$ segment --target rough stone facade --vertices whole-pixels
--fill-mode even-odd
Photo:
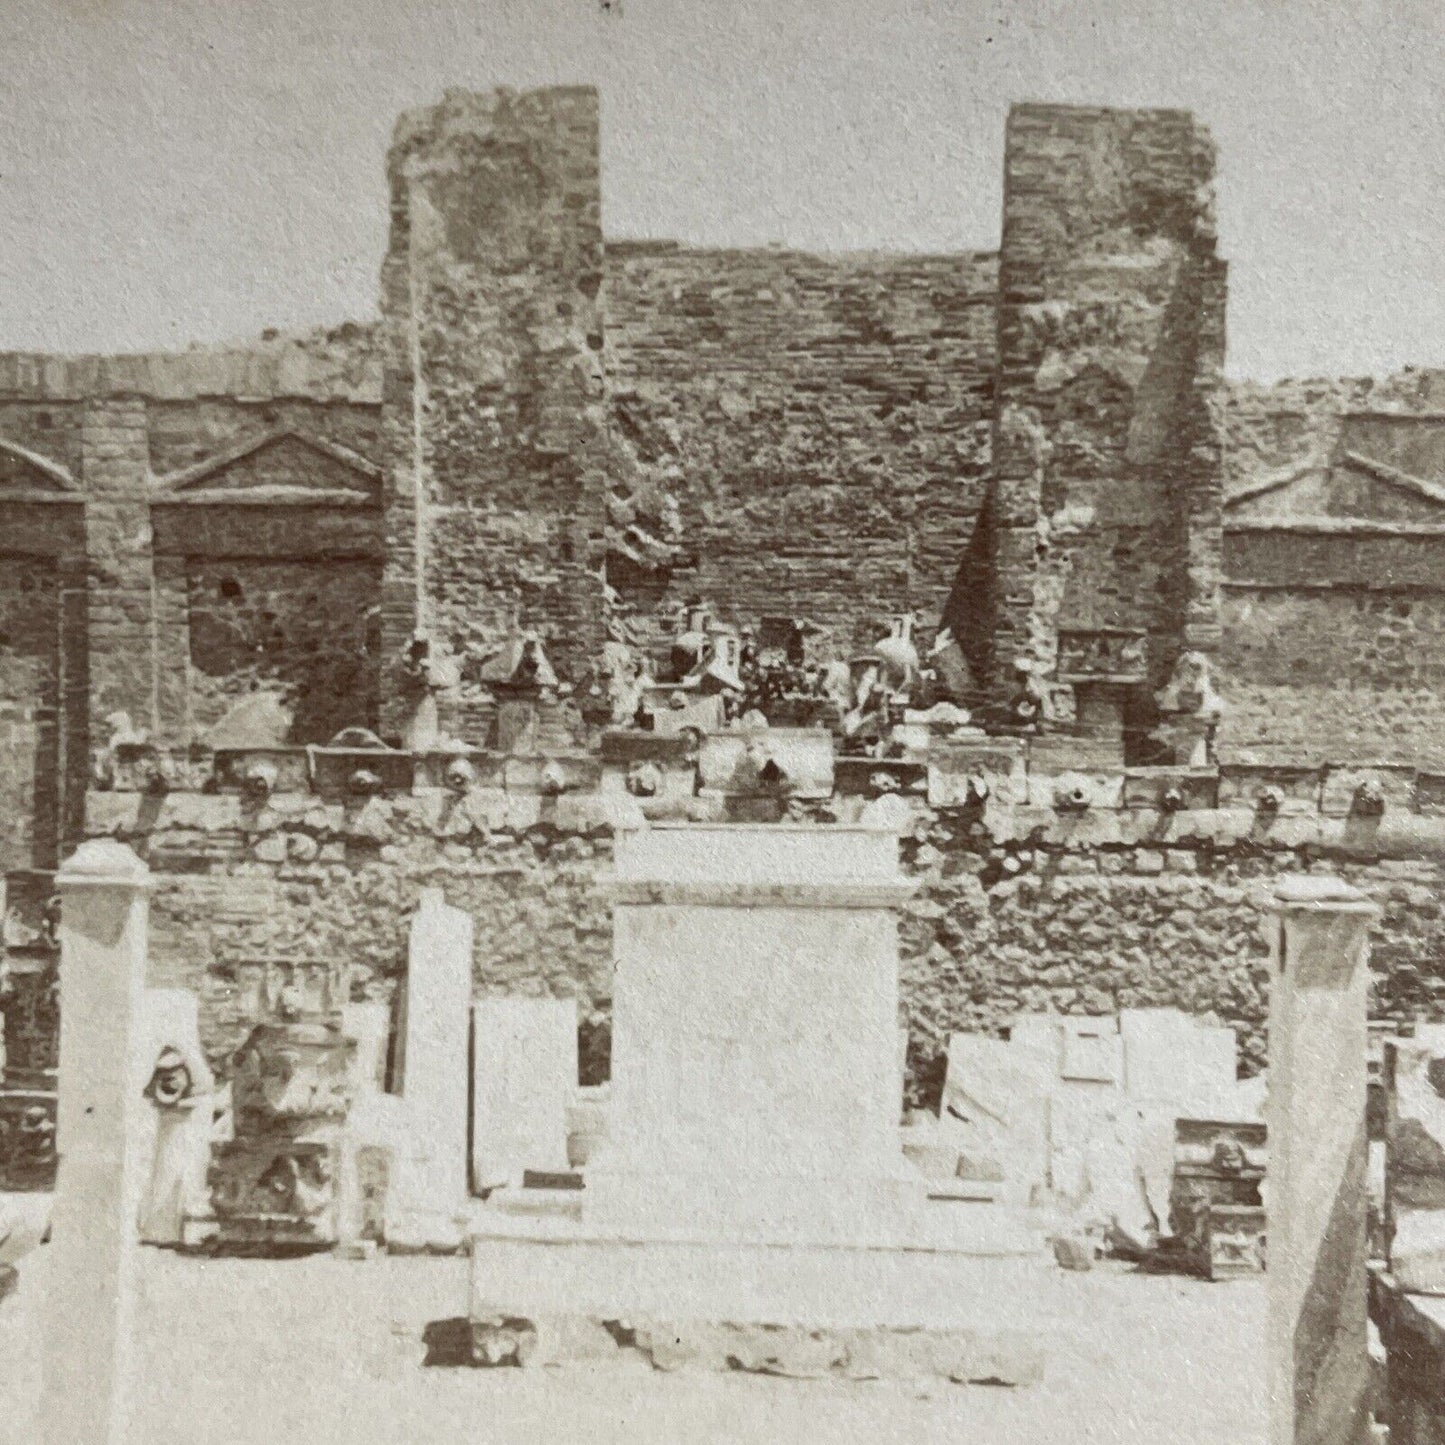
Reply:
[[[1439,1015],[1444,997],[1445,821],[1430,793],[1405,794],[1377,821],[1348,813],[1352,776],[1314,775],[1271,821],[1250,806],[1257,778],[1247,772],[1218,780],[1217,806],[1162,812],[1149,792],[1161,781],[1148,771],[1126,778],[1131,794],[1075,817],[1024,800],[977,809],[914,799],[903,845],[904,865],[922,884],[904,919],[902,991],[910,1032],[910,1088],[915,1099],[936,1103],[950,1031],[1000,1032],[1021,1012],[1114,1013],[1120,1008],[1170,1005],[1216,1016],[1240,1032],[1242,1066],[1250,1073],[1263,1064],[1269,954],[1261,923],[1273,878],[1321,867],[1346,877],[1383,905],[1372,949],[1377,1017]],[[265,959],[346,957],[357,964],[362,995],[387,1000],[404,970],[406,930],[423,886],[437,886],[475,918],[475,990],[578,998],[589,1082],[605,1076],[611,965],[610,919],[605,890],[618,785],[603,787],[549,798],[525,787],[481,786],[460,797],[434,786],[346,802],[328,791],[278,792],[261,804],[231,793],[174,792],[160,801],[133,787],[91,794],[87,831],[121,837],[148,859],[160,883],[153,902],[152,976],[156,985],[194,988],[202,998],[203,1036],[222,1071],[246,1024],[236,1013],[239,966]],[[699,798],[687,810],[695,817],[851,819],[865,803],[867,789],[804,805],[740,798]]]
[[[637,242],[607,248],[609,398],[615,443],[608,578],[623,607],[645,625],[692,593],[714,600],[735,625],[753,625],[766,614],[808,619],[844,655],[876,640],[893,614],[914,609],[930,627],[941,615],[983,500],[990,451],[997,264],[995,256],[819,257],[780,251],[715,251]]]
[[[196,987],[217,1059],[236,1041],[236,970],[261,957],[347,955],[362,964],[362,990],[386,998],[403,968],[406,917],[429,882],[476,918],[476,988],[552,992],[586,1000],[585,1069],[606,1071],[610,800],[627,786],[596,725],[555,727],[524,757],[491,746],[494,651],[523,629],[538,631],[574,713],[608,636],[665,639],[674,607],[695,596],[736,626],[805,618],[820,654],[846,661],[900,612],[915,612],[922,641],[948,625],[974,666],[976,716],[1029,759],[978,807],[959,800],[973,764],[913,763],[899,777],[916,801],[905,859],[926,884],[904,927],[914,1093],[930,1096],[951,1028],[1003,1029],[1018,1010],[1100,1011],[1172,1002],[1239,1027],[1249,1067],[1262,1060],[1264,961],[1254,900],[1275,872],[1328,863],[1387,904],[1374,951],[1379,1011],[1442,1013],[1439,903],[1445,760],[1436,720],[1445,672],[1445,384],[1438,375],[1249,387],[1222,383],[1224,268],[1214,249],[1209,138],[1187,114],[1022,106],[1010,115],[1000,252],[953,256],[819,256],[603,238],[596,94],[573,90],[449,97],[399,123],[388,166],[392,226],[377,324],[164,357],[0,357],[0,837],[17,949],[42,952],[47,870],[87,832],[126,836],[156,869],[153,981]],[[460,666],[439,700],[441,730],[468,746],[473,783],[444,788],[436,755],[386,754],[375,795],[348,798],[316,760],[343,727],[371,728],[396,745],[416,704],[401,663],[418,632]],[[1212,656],[1225,706],[1212,767],[1149,773],[1155,692],[1183,652]],[[1022,655],[1060,692],[1060,715],[1023,740],[996,719]],[[787,804],[790,817],[852,817],[873,783],[841,762],[830,793]],[[724,809],[671,754],[659,764],[694,809]],[[258,760],[282,774],[268,799],[243,798],[237,779]]]

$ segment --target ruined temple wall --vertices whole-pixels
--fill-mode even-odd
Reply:
[[[5,869],[54,866],[62,849],[78,837],[91,748],[109,740],[117,713],[163,742],[193,742],[220,698],[242,696],[263,672],[317,690],[316,675],[376,602],[380,571],[379,525],[368,526],[355,509],[256,507],[257,489],[334,486],[345,467],[323,452],[281,447],[230,463],[211,480],[236,491],[235,507],[180,507],[155,503],[174,474],[248,440],[286,429],[341,447],[364,462],[378,450],[380,379],[371,330],[347,327],[300,337],[270,336],[248,347],[106,358],[0,354],[0,440],[29,453],[0,453],[0,613],[0,720],[4,733]],[[200,579],[227,562],[234,578],[258,583],[248,631],[212,609],[194,649],[188,626]],[[344,699],[334,699],[327,719],[356,721]],[[298,650],[283,635],[294,620],[307,640]],[[340,572],[361,585],[336,587]]]
[[[876,638],[889,614],[914,609],[925,627],[937,622],[979,512],[989,463],[996,298],[996,260],[993,256],[811,255],[777,249],[719,250],[637,241],[608,244],[606,277],[607,353],[615,499],[608,579],[641,622],[658,606],[696,592],[739,625],[770,613],[808,618],[845,653]]]
[[[1220,686],[1229,706],[1218,738],[1222,756],[1243,760],[1312,763],[1330,755],[1434,767],[1445,765],[1437,718],[1445,693],[1445,489],[1432,495],[1445,471],[1445,375],[1416,369],[1389,378],[1292,381],[1269,387],[1241,384],[1231,387],[1219,410],[1229,500],[1224,513],[1224,644],[1220,659]],[[1362,452],[1423,480],[1424,487],[1395,485],[1349,464],[1348,455]]]
[[[1181,646],[1211,651],[1217,645],[1219,444],[1208,403],[1224,353],[1224,269],[1215,252],[1212,191],[1214,148],[1206,132],[1185,112],[1014,106],[1008,121],[1000,271],[999,358],[993,505],[996,568],[987,625],[997,678],[1020,656],[1054,667],[1060,627],[1135,628],[1148,633],[1150,681],[1161,683]]]

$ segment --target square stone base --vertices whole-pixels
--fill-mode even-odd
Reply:
[[[940,1224],[938,1237],[953,1233],[953,1248],[879,1248],[640,1238],[605,1233],[578,1219],[483,1213],[471,1241],[471,1316],[477,1320],[578,1316],[604,1320],[694,1320],[728,1324],[818,1329],[977,1330],[1046,1327],[1057,1279],[1035,1237],[1017,1219],[990,1205],[940,1204],[935,1209],[952,1220]]]

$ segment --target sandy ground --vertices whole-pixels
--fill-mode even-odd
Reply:
[[[792,1380],[697,1373],[660,1374],[638,1361],[526,1371],[422,1368],[420,1334],[426,1322],[465,1314],[467,1269],[461,1259],[387,1258],[354,1263],[325,1256],[289,1261],[200,1260],[143,1250],[134,1445],[291,1445],[419,1445],[424,1442],[548,1445],[637,1445],[641,1442],[871,1442],[1038,1445],[1103,1442],[1109,1445],[1252,1445],[1265,1440],[1262,1280],[1211,1284],[1110,1270],[1062,1276],[1064,1308],[1043,1383],[1024,1388]],[[0,1305],[0,1442],[35,1443],[40,1360],[34,1323],[44,1287],[45,1249],[21,1260],[21,1287]]]

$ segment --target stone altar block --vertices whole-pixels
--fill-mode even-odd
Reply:
[[[896,835],[862,828],[665,825],[621,835],[616,852],[611,1138],[588,1174],[584,1218],[599,1225],[643,1231],[648,1237],[694,1237],[764,1243],[888,1243],[908,1232],[906,1213],[923,1191],[900,1151],[897,1079],[897,908],[912,888],[899,871]]]
[[[982,1331],[990,1339],[1003,1327],[1035,1336],[1047,1323],[1040,1242],[1020,1214],[992,1204],[931,1202],[926,1179],[902,1156],[898,1072],[896,910],[911,888],[899,870],[897,833],[865,827],[679,824],[617,834],[610,1136],[586,1170],[579,1208],[520,1216],[484,1205],[473,1215],[471,1316],[482,1330],[500,1321],[576,1316],[681,1330],[689,1320],[796,1330]]]

